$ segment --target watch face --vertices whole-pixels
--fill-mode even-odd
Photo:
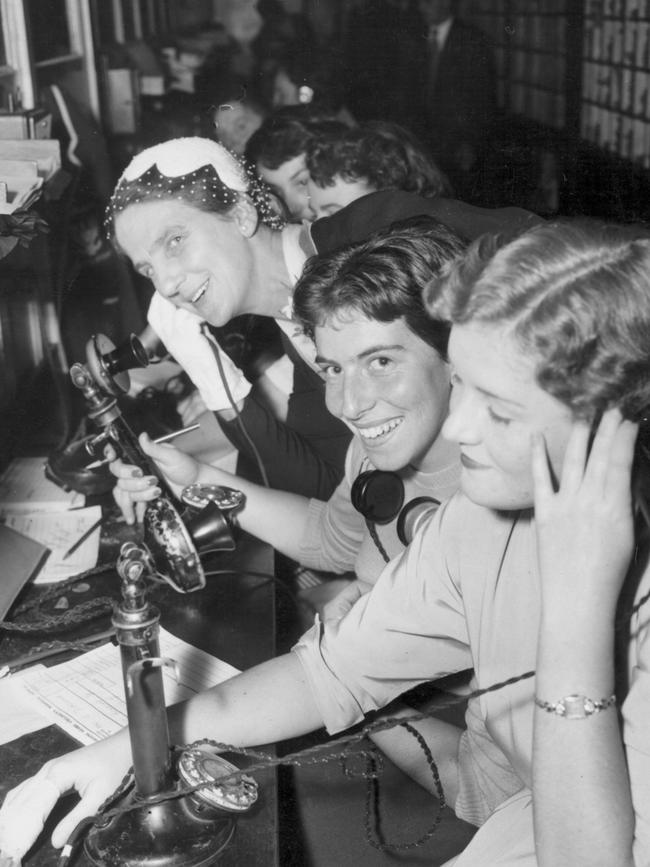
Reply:
[[[563,716],[568,719],[581,719],[594,713],[595,706],[592,700],[579,695],[570,695],[565,698],[559,703],[563,709]]]
[[[214,502],[223,511],[234,511],[240,508],[244,504],[245,498],[242,492],[226,486],[221,486],[214,484],[193,484],[184,488],[181,494],[181,500],[187,505],[193,508],[202,509],[210,502]]]

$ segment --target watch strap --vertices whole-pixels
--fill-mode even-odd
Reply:
[[[612,695],[606,698],[594,699],[578,694],[571,694],[555,702],[547,702],[535,697],[535,705],[549,713],[553,713],[566,719],[584,719],[596,713],[604,710],[616,704],[616,696]]]

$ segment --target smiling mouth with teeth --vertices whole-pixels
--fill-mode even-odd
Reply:
[[[208,281],[205,281],[205,283],[201,285],[195,294],[191,299],[191,303],[195,303],[199,301],[202,297],[207,289]]]
[[[357,427],[357,431],[363,440],[374,440],[390,432],[399,426],[403,422],[403,418],[397,418],[399,419],[394,419],[384,424],[373,427],[361,429]]]

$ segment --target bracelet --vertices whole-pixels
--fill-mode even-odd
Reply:
[[[542,709],[549,713],[553,713],[568,719],[584,719],[596,713],[604,710],[616,704],[616,695],[611,695],[610,697],[596,700],[577,694],[572,694],[552,703],[547,702],[535,697],[535,704]]]

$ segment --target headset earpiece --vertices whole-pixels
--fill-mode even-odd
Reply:
[[[440,501],[434,498],[423,496],[409,501],[400,512],[398,518],[396,527],[398,536],[403,545],[408,546],[421,525],[423,520],[436,512],[440,505]]]
[[[351,488],[351,502],[355,509],[364,516],[373,539],[387,562],[388,557],[383,548],[374,529],[375,524],[383,525],[397,519],[396,527],[397,535],[404,546],[408,545],[424,519],[434,513],[440,505],[440,501],[432,497],[423,496],[415,498],[404,505],[405,494],[403,480],[397,473],[391,471],[367,470],[359,473]]]
[[[351,500],[353,505],[367,520],[380,525],[389,523],[398,516],[404,500],[404,487],[401,477],[396,473],[390,471],[368,470],[358,474],[351,488]]]

